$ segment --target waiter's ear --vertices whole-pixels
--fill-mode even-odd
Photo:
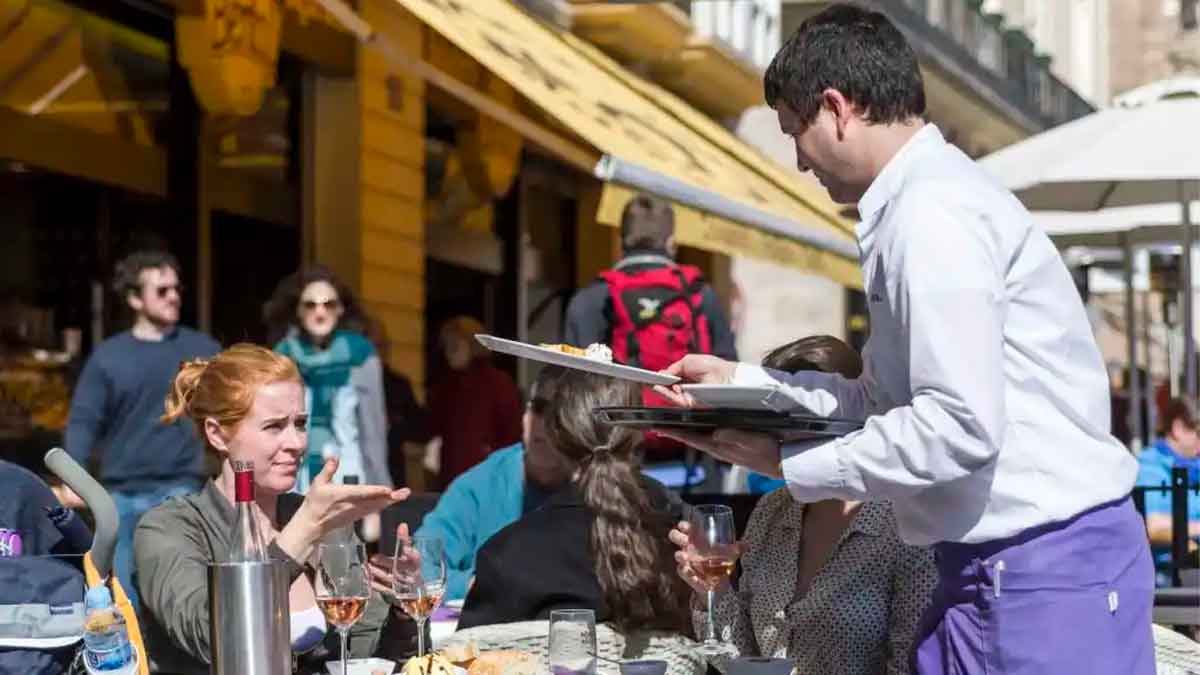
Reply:
[[[856,112],[853,102],[846,98],[838,89],[828,88],[822,92],[822,106],[832,114],[836,128],[838,140],[843,139],[852,117]]]

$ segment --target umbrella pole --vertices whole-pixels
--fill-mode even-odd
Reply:
[[[1184,294],[1183,301],[1183,369],[1186,395],[1192,398],[1196,396],[1197,390],[1193,317],[1192,249],[1194,242],[1194,234],[1191,221],[1189,196],[1186,189],[1186,181],[1178,181],[1178,187],[1182,211],[1183,237],[1183,247],[1181,261],[1182,286]]]
[[[1127,351],[1127,367],[1124,385],[1126,390],[1126,399],[1129,403],[1127,422],[1130,433],[1130,449],[1135,453],[1141,451],[1143,435],[1142,431],[1141,398],[1141,390],[1137,354],[1137,323],[1134,299],[1134,262],[1135,252],[1127,234],[1122,233],[1121,238],[1124,251],[1124,269],[1125,291],[1124,297]]]

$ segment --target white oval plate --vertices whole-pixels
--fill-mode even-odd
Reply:
[[[599,361],[537,346],[487,335],[479,334],[474,337],[484,346],[490,350],[532,360],[594,373],[649,385],[661,385],[668,386],[680,382],[679,378],[652,371],[614,363]]]

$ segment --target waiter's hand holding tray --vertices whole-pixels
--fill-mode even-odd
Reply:
[[[646,385],[672,386],[677,385],[702,407],[688,408],[653,407],[599,408],[594,413],[605,423],[644,429],[676,429],[704,432],[727,428],[771,434],[784,442],[838,437],[861,428],[861,422],[817,416],[805,409],[782,387],[749,387],[733,385],[681,384],[679,377],[615,363],[603,359],[603,355],[586,357],[587,350],[563,345],[537,346],[487,335],[475,335],[476,339],[490,350],[536,361],[624,379]]]

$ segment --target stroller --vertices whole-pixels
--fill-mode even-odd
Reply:
[[[46,453],[44,464],[83,499],[95,517],[96,531],[87,551],[88,530],[72,512],[64,509],[48,510],[50,526],[44,518],[40,521],[41,533],[57,528],[44,537],[59,542],[53,553],[33,549],[23,556],[21,536],[0,529],[0,548],[7,546],[6,557],[0,557],[0,672],[27,675],[81,675],[94,673],[83,660],[84,596],[87,588],[108,584],[117,610],[124,617],[134,655],[133,663],[120,671],[104,671],[102,675],[148,675],[149,669],[136,614],[121,584],[111,573],[119,519],[112,496],[60,447]],[[15,496],[26,504],[43,498],[42,494]],[[40,533],[27,531],[26,536],[35,541]],[[35,492],[41,482],[28,481]],[[14,495],[6,494],[4,499],[14,499]]]

